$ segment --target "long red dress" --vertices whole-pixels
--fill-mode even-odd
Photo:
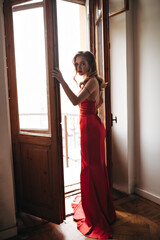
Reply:
[[[72,204],[74,215],[74,220],[77,221],[77,227],[85,236],[93,238],[103,239],[107,239],[112,237],[111,229],[110,228],[110,224],[115,220],[116,216],[109,185],[109,182],[107,170],[105,163],[105,155],[104,140],[106,135],[104,126],[100,119],[96,114],[95,106],[95,102],[86,99],[80,105],[80,121],[81,143],[81,197],[77,196],[74,200]]]

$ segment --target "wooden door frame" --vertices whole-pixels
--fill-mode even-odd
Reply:
[[[109,0],[103,0],[103,23],[104,49],[104,71],[105,81],[109,83],[108,84],[105,90],[105,102],[106,122],[106,133],[107,161],[107,165],[110,183],[111,188],[112,186],[112,148],[111,141],[112,143],[111,134],[111,96],[110,92],[111,90],[110,71],[110,49],[109,30]]]
[[[19,165],[15,159],[15,151],[19,156],[18,151],[19,153],[18,148],[17,134],[17,130],[19,127],[18,106],[17,90],[16,79],[15,55],[13,49],[14,43],[13,32],[12,11],[12,3],[8,0],[4,1],[4,13],[5,31],[6,39],[5,37],[6,47],[7,64],[8,84],[9,99],[11,126],[11,130],[12,146],[14,169],[15,185],[16,199],[17,206],[18,208],[19,204],[20,199],[16,196],[20,195],[21,183],[21,177],[19,173],[18,175],[18,171],[20,173]],[[19,184],[15,183],[19,182]]]
[[[47,70],[48,76],[49,94],[50,106],[53,110],[50,115],[51,122],[56,124],[51,124],[51,138],[45,139],[45,145],[48,145],[52,143],[56,144],[55,148],[57,153],[57,157],[60,161],[54,161],[54,174],[53,179],[58,182],[55,185],[56,189],[54,191],[60,198],[56,200],[58,205],[56,215],[57,219],[57,223],[61,223],[65,217],[64,189],[63,168],[62,140],[61,117],[60,90],[58,82],[52,78],[50,73],[52,69],[58,65],[58,42],[57,29],[56,6],[56,0],[44,0],[45,3],[44,8],[44,13],[47,14],[46,22],[45,22],[47,38],[47,60],[48,66]],[[23,199],[22,192],[23,187],[21,181],[22,176],[20,169],[20,154],[19,145],[18,138],[23,142],[24,137],[29,143],[30,139],[43,145],[42,141],[40,136],[36,136],[37,140],[32,136],[27,136],[19,133],[18,101],[17,94],[16,74],[15,61],[14,44],[14,40],[12,14],[12,6],[19,3],[25,2],[28,0],[4,0],[4,11],[6,43],[7,67],[9,92],[10,104],[10,118],[14,121],[11,121],[11,129],[13,152],[13,156],[16,188],[17,204],[18,210],[21,205],[20,201]],[[52,159],[54,156],[54,151],[52,151]],[[18,156],[15,160],[15,155]],[[58,180],[55,178],[58,176]]]
[[[104,79],[108,84],[106,88],[105,89],[105,101],[106,131],[106,144],[107,162],[107,166],[110,184],[111,188],[112,186],[112,166],[111,137],[111,101],[110,90],[111,86],[110,77],[110,50],[109,29],[109,0],[102,0],[102,11],[103,33],[104,55]],[[95,56],[96,52],[96,45],[95,28],[96,10],[96,6],[97,0],[90,0],[89,3],[90,23],[90,50]]]
[[[48,41],[47,46],[48,44],[48,63],[52,63],[48,66],[48,71],[50,83],[49,90],[50,88],[50,102],[55,104],[55,114],[51,116],[52,122],[56,122],[56,129],[53,128],[53,123],[51,129],[51,133],[54,134],[55,130],[56,130],[56,137],[57,145],[58,157],[59,161],[57,162],[57,166],[55,166],[55,168],[60,170],[59,174],[58,172],[60,182],[57,185],[57,190],[56,190],[59,195],[61,195],[59,203],[59,208],[61,213],[59,217],[60,217],[59,221],[62,222],[65,218],[65,209],[64,188],[64,182],[63,165],[63,161],[62,140],[62,135],[61,114],[61,103],[60,90],[60,86],[57,80],[52,78],[50,74],[50,73],[54,68],[59,66],[58,44],[58,40],[57,19],[57,7],[56,0],[52,0],[50,1],[46,0],[44,1],[49,3],[51,4],[46,4],[47,11],[44,12],[50,13],[50,16],[46,18],[49,21],[45,24],[51,27],[46,27],[48,31],[47,33],[48,37],[47,36]],[[55,94],[55,99],[53,97]],[[52,11],[49,10],[52,9]],[[53,101],[55,101],[56,98],[56,102]],[[62,159],[61,161],[59,160]]]

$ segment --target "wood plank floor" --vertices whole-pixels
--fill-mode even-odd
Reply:
[[[112,225],[113,239],[116,240],[160,240],[160,206],[150,201],[136,195],[126,195],[116,191],[113,191],[113,197],[117,215],[117,221]],[[10,239],[11,240],[21,240],[19,239],[37,240],[91,240],[91,238],[84,237],[77,229],[76,224],[73,220],[72,216],[66,218],[66,219],[62,224],[58,225],[51,223],[49,223],[44,220],[27,215],[22,213],[17,220],[18,228],[18,236]]]

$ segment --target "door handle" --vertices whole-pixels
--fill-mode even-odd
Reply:
[[[117,117],[116,115],[114,119],[113,116],[113,114],[111,112],[111,126],[113,126],[113,125],[114,120],[117,124]]]

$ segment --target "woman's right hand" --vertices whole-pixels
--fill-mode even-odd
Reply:
[[[55,69],[51,71],[51,77],[56,78],[57,79],[59,83],[61,83],[65,80],[64,79],[60,70],[58,69],[60,68],[55,68]]]

